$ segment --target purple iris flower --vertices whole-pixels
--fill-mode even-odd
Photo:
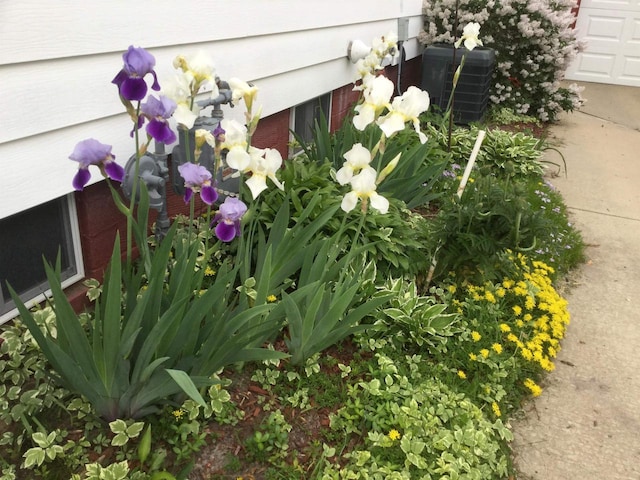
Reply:
[[[201,199],[208,205],[213,204],[218,199],[218,194],[211,182],[212,174],[203,166],[188,162],[178,166],[178,170],[185,182],[185,191],[184,200],[187,204],[191,199],[194,192],[200,192]]]
[[[212,228],[216,223],[215,232],[216,236],[223,242],[228,242],[240,235],[240,221],[247,210],[247,206],[238,198],[228,196],[221,205],[211,224]]]
[[[212,134],[216,140],[221,142],[224,141],[224,137],[223,137],[226,132],[225,131],[221,126],[219,122],[218,124],[214,130],[213,130]]]
[[[123,56],[124,66],[111,82],[118,86],[120,96],[129,101],[136,100],[141,100],[146,96],[147,90],[147,85],[143,77],[150,73],[153,75],[154,81],[151,88],[157,91],[161,89],[157,79],[156,73],[154,70],[155,62],[155,58],[143,48],[130,46]]]
[[[144,116],[149,119],[146,129],[147,133],[155,140],[162,143],[167,144],[173,143],[176,139],[176,135],[171,129],[167,120],[172,116],[177,106],[173,100],[165,96],[160,96],[159,100],[155,96],[149,96],[146,102],[141,105],[141,111]]]
[[[122,182],[124,175],[124,168],[114,161],[115,157],[111,152],[112,146],[104,144],[94,139],[87,139],[78,143],[69,157],[71,160],[79,162],[79,170],[73,179],[72,184],[75,190],[82,191],[85,185],[89,182],[91,176],[89,169],[89,165],[95,165],[99,167],[103,175],[110,178],[115,181]]]

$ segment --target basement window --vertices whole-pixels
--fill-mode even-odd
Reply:
[[[54,266],[59,251],[61,260],[61,284],[65,287],[81,279],[84,274],[82,262],[77,217],[73,195],[68,195],[48,202],[6,218],[0,219],[0,286],[0,324],[14,317],[18,314],[7,286],[8,281],[28,307],[44,300],[46,295],[50,293],[44,268],[43,257]]]
[[[291,129],[299,137],[307,143],[311,143],[314,137],[313,133],[315,128],[315,123],[320,122],[323,115],[328,125],[330,121],[331,93],[328,93],[321,96],[316,97],[293,108],[292,123]],[[294,145],[291,154],[294,155],[300,153],[303,149],[293,141]]]

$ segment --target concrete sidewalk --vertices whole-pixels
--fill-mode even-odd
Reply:
[[[565,115],[551,129],[552,141],[557,144],[567,163],[567,177],[563,176],[549,179],[561,192],[570,211],[570,218],[583,234],[588,262],[577,271],[570,287],[564,294],[568,300],[572,319],[554,370],[546,379],[542,396],[526,405],[522,417],[512,421],[515,438],[512,446],[520,480],[640,480],[640,88],[584,83],[587,103],[581,111]],[[548,159],[559,162],[558,154],[550,151]]]

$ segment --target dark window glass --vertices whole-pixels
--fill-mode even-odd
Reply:
[[[62,197],[9,217],[0,220],[0,280],[1,284],[0,315],[15,308],[7,287],[7,281],[25,302],[34,298],[48,289],[44,268],[43,257],[54,266],[58,253],[60,253],[62,274],[62,281],[77,273],[73,251],[73,243],[67,197]]]
[[[323,114],[328,123],[329,116],[331,93],[326,94],[308,101],[295,107],[294,124],[294,132],[302,138],[305,142],[309,142],[313,141],[313,132],[316,121],[320,121]]]

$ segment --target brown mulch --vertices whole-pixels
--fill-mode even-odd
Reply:
[[[521,122],[517,123],[503,125],[490,125],[491,128],[499,128],[499,129],[515,133],[521,132],[533,136],[537,138],[546,138],[548,135],[549,123],[541,123],[539,124],[531,122]]]
[[[317,405],[309,391],[311,407],[303,410],[282,403],[277,395],[251,380],[252,372],[246,370],[237,372],[226,373],[225,377],[233,382],[227,388],[231,396],[231,400],[245,415],[236,425],[223,425],[213,421],[206,426],[206,430],[209,434],[207,443],[196,456],[194,466],[189,476],[190,480],[199,480],[226,479],[261,480],[265,478],[265,474],[272,465],[267,461],[256,461],[246,445],[255,432],[259,430],[264,419],[274,410],[279,410],[292,428],[289,434],[289,449],[285,461],[290,465],[297,465],[303,472],[299,478],[303,478],[315,468],[315,463],[321,455],[324,436],[330,429],[330,415],[338,410],[342,405],[337,405],[330,407]],[[321,372],[314,375],[327,375],[335,378],[337,383],[341,381],[338,363],[350,365],[358,348],[347,339],[337,346],[332,347],[322,354],[324,358],[332,357],[332,362],[321,362]],[[280,369],[283,376],[290,369],[281,361]]]

